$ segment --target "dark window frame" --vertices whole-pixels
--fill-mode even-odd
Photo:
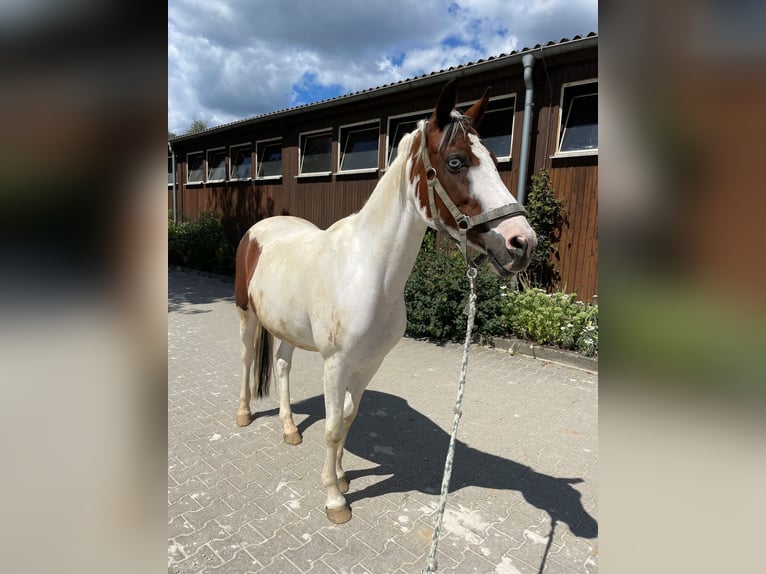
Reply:
[[[559,111],[559,119],[555,157],[567,157],[591,155],[598,155],[598,80],[594,79],[580,81],[562,84]],[[581,130],[585,137],[595,141],[595,146],[583,146],[564,149],[565,144],[572,141],[573,135],[571,122],[576,118],[582,118],[584,115],[589,121],[586,128],[591,132],[590,136]],[[590,122],[590,113],[595,113],[595,118]]]
[[[413,124],[415,127],[419,121],[428,119],[433,110],[422,110],[388,117],[387,121],[388,127],[386,141],[386,168],[390,166],[395,159],[398,145],[403,137],[408,133],[412,132],[415,128],[400,131],[399,127],[404,124]]]
[[[512,93],[496,97],[489,100],[487,108],[477,131],[482,139],[485,145],[495,156],[498,162],[511,161],[514,139],[516,103],[516,93]],[[498,126],[497,120],[493,121],[493,114],[498,115],[504,112],[510,115],[510,125],[508,133],[502,133],[488,137],[484,136],[489,130],[489,126]],[[501,137],[508,140],[508,145],[507,153],[498,153],[501,148],[492,141]]]
[[[231,145],[229,148],[229,181],[247,181],[252,179],[253,167],[252,154],[253,150],[253,146],[251,142],[247,142],[239,144]],[[248,168],[249,173],[247,176],[243,177],[238,173],[241,162],[236,161],[240,158],[240,153],[242,153],[242,157],[250,157],[250,162]]]
[[[206,153],[202,150],[186,153],[186,168],[187,166],[186,180],[188,184],[199,184],[204,183],[204,178],[206,171]],[[190,159],[195,156],[199,156],[201,161],[199,167],[192,170],[192,163]],[[199,179],[192,179],[192,174],[194,172],[199,171]]]
[[[303,176],[315,176],[328,175],[332,173],[332,131],[330,128],[301,133],[299,137],[300,142],[299,149],[299,162],[298,177]],[[327,169],[316,170],[312,171],[305,171],[304,168],[307,156],[306,151],[309,141],[319,138],[327,138],[328,149],[320,154],[311,154],[311,156],[317,155],[328,156],[327,161]]]
[[[337,173],[366,173],[378,171],[379,165],[380,141],[380,122],[377,120],[369,121],[352,124],[339,127],[339,135],[338,139],[339,143],[338,166]],[[374,148],[374,165],[370,165],[362,167],[343,168],[347,160],[355,161],[359,156],[355,158],[354,154],[370,154],[370,150],[358,152],[348,152],[349,140],[352,140],[352,135],[364,132],[370,132],[375,129]],[[373,141],[370,137],[366,141]]]
[[[273,138],[266,140],[261,140],[256,143],[256,180],[263,180],[278,179],[282,177],[283,173],[283,159],[284,155],[282,151],[282,138]],[[265,163],[263,159],[267,149],[275,147],[278,147],[280,155],[279,162],[279,174],[272,174],[262,175],[263,164],[269,165],[275,162],[270,161]]]
[[[227,154],[225,145],[220,147],[206,149],[206,183],[215,183],[227,181]],[[211,153],[213,158],[220,156],[223,162],[223,166],[217,165],[213,167],[213,161],[211,161]],[[213,170],[222,170],[223,177],[212,177],[213,173]]]

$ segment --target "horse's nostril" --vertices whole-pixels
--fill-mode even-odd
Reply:
[[[510,239],[509,243],[510,249],[518,250],[522,252],[526,252],[527,241],[524,237],[519,235],[514,237]]]

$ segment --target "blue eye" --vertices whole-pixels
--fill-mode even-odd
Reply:
[[[452,157],[447,160],[447,166],[452,170],[459,170],[463,165],[463,161],[461,158],[457,157]]]

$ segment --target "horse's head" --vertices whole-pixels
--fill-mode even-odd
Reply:
[[[537,244],[536,235],[525,217],[526,213],[503,183],[497,170],[495,157],[484,145],[476,132],[489,100],[488,92],[463,115],[455,110],[456,98],[456,85],[454,80],[447,83],[429,120],[420,126],[419,145],[413,145],[413,152],[423,158],[411,173],[421,175],[417,190],[418,202],[429,226],[446,232],[465,249],[468,244],[486,255],[496,271],[503,275],[525,269]]]

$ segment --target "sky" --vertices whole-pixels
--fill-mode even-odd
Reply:
[[[210,127],[387,84],[454,66],[544,43],[598,31],[597,0],[304,0],[170,0],[168,6],[168,130],[178,135],[185,133],[195,118],[204,121]]]

